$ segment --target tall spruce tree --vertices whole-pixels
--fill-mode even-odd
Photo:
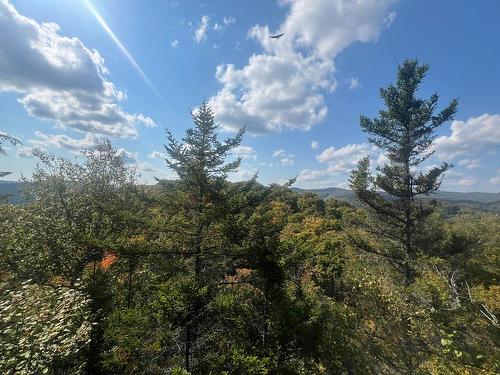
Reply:
[[[387,109],[379,111],[379,117],[371,120],[365,116],[360,116],[360,124],[363,131],[369,134],[369,141],[383,150],[388,158],[388,163],[377,169],[376,177],[371,176],[368,157],[361,160],[357,169],[353,171],[350,180],[350,186],[360,200],[367,205],[380,221],[389,225],[390,229],[383,234],[401,244],[399,254],[391,254],[392,259],[397,259],[404,271],[408,283],[412,277],[412,271],[409,262],[418,248],[416,241],[424,220],[434,211],[434,204],[417,199],[421,196],[431,194],[439,189],[443,175],[452,165],[444,163],[425,172],[419,166],[433,154],[432,143],[435,137],[435,129],[447,121],[452,120],[457,109],[457,100],[453,99],[445,109],[437,113],[438,94],[434,94],[428,99],[421,99],[415,96],[429,68],[427,64],[420,64],[417,59],[409,59],[398,66],[397,82],[379,90]]]
[[[185,217],[189,218],[184,232],[188,235],[184,239],[189,244],[190,248],[187,254],[193,265],[191,269],[195,288],[204,288],[216,281],[207,270],[207,261],[215,247],[208,245],[208,231],[217,215],[217,210],[223,206],[223,198],[221,194],[228,173],[234,171],[240,166],[241,158],[226,163],[226,159],[234,148],[240,145],[244,132],[243,128],[233,137],[220,141],[217,133],[220,126],[214,120],[214,114],[207,102],[203,102],[199,109],[191,114],[195,127],[187,130],[182,142],[177,141],[171,132],[167,128],[167,135],[168,143],[165,147],[167,154],[166,163],[178,175],[180,180],[179,189],[182,193],[183,201],[179,206],[183,208]],[[194,367],[192,361],[193,353],[197,340],[201,311],[207,303],[206,296],[198,298],[193,298],[189,306],[185,326],[185,367],[187,371],[192,371]]]

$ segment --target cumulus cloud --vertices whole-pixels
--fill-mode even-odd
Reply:
[[[154,150],[147,156],[150,158],[154,158],[162,160],[165,160],[167,158],[167,154]]]
[[[460,180],[456,181],[456,185],[463,187],[470,187],[476,185],[478,182],[479,181],[475,178],[465,177],[467,178],[458,179]]]
[[[235,182],[242,181],[246,181],[252,179],[257,173],[258,175],[258,170],[257,168],[246,165],[241,165],[236,171],[229,173],[228,178],[229,181]]]
[[[313,150],[316,150],[319,146],[319,142],[314,140],[313,140],[310,145]]]
[[[257,154],[256,154],[254,149],[250,146],[240,145],[232,150],[232,153],[237,156],[242,158],[243,159],[250,159],[257,160]]]
[[[326,168],[316,170],[310,169],[305,169],[300,172],[297,179],[297,183],[310,187],[326,187],[331,186],[346,187],[347,176],[357,166],[357,162],[362,158],[369,155],[372,163],[372,167],[383,165],[387,160],[381,150],[375,146],[365,143],[360,144],[351,144],[340,147],[328,147],[315,157],[321,164],[326,164]]]
[[[195,31],[195,34],[194,39],[197,43],[201,43],[207,39],[207,33],[209,26],[210,19],[208,15],[203,15]]]
[[[34,148],[25,146],[20,148],[19,148],[17,152],[17,156],[24,158],[32,158],[34,157],[33,153],[33,149]]]
[[[143,162],[141,163],[137,163],[136,166],[138,171],[141,172],[154,172],[158,171],[158,169],[147,162]]]
[[[293,158],[285,157],[287,158],[284,158],[280,159],[280,164],[283,166],[292,166],[294,165],[294,161]]]
[[[84,138],[79,139],[73,138],[63,134],[55,135],[49,135],[44,133],[40,131],[36,131],[35,134],[36,138],[29,141],[34,147],[40,148],[44,148],[48,146],[67,150],[74,153],[78,153],[82,150],[87,149],[95,145],[99,140],[99,139],[96,135],[89,133],[86,134]],[[24,150],[21,156],[25,156],[28,152],[28,150]]]
[[[173,48],[177,48],[179,44],[179,41],[178,40],[174,40],[170,43]]]
[[[347,181],[344,174],[335,173],[330,171],[328,167],[325,169],[317,170],[305,169],[300,171],[297,177],[297,185],[302,186],[308,188],[320,188],[331,187],[333,186],[338,187],[347,188]]]
[[[457,165],[462,166],[469,170],[474,169],[478,169],[482,167],[480,159],[470,159],[466,158],[459,161]]]
[[[375,151],[374,147],[366,143],[361,144],[350,144],[339,148],[331,147],[327,148],[317,156],[317,160],[321,162],[330,164],[335,171],[344,172],[352,170],[360,159],[364,157],[371,152]]]
[[[492,189],[496,191],[500,190],[500,176],[493,176],[495,177],[491,177],[488,181],[488,184]]]
[[[478,151],[492,150],[500,145],[500,114],[491,115],[487,113],[477,117],[472,117],[465,121],[453,121],[450,127],[452,133],[448,136],[440,136],[435,141],[434,149],[438,157],[443,160],[447,160],[454,159],[461,156],[473,154]]]
[[[272,155],[274,157],[284,156],[286,153],[286,151],[282,149],[278,149],[274,150],[274,151]]]
[[[277,149],[273,152],[272,156],[276,158],[279,158],[279,163],[283,166],[292,166],[294,165],[294,161],[295,155],[291,153],[287,153],[285,150],[281,149]]]
[[[263,49],[262,53],[251,56],[246,66],[238,68],[231,64],[217,66],[216,77],[223,87],[210,101],[217,118],[228,131],[240,128],[242,123],[246,123],[248,132],[256,134],[291,129],[308,130],[326,117],[327,109],[323,93],[333,91],[336,87],[334,58],[342,49],[355,42],[367,42],[376,40],[383,28],[387,26],[386,17],[394,0],[287,0],[281,2],[290,8],[287,17],[277,30],[286,34],[278,40],[270,39],[271,32],[267,26],[254,26],[249,32],[249,37],[257,41]]]
[[[147,116],[127,113],[118,103],[126,98],[107,77],[109,73],[100,54],[95,50],[88,49],[76,36],[71,38],[61,35],[59,26],[54,23],[40,23],[22,15],[7,0],[1,0],[0,5],[0,34],[2,38],[0,50],[0,91],[19,92],[23,96],[19,101],[30,115],[53,121],[62,127],[70,127],[81,131],[101,134],[113,137],[137,137],[136,125],[141,123],[147,126],[155,126],[154,121]]]
[[[124,159],[125,163],[134,164],[139,163],[137,162],[138,154],[137,152],[130,152],[123,148],[118,148],[116,154],[119,156],[123,157],[123,161]]]

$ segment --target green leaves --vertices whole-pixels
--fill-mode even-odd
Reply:
[[[91,326],[88,297],[76,288],[41,286],[28,281],[9,290],[3,291],[0,306],[0,355],[2,359],[0,363],[0,372],[22,374],[47,373],[56,369],[65,369],[74,373],[83,373],[84,360],[81,355],[90,340],[90,334]]]

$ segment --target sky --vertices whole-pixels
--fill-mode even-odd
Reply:
[[[456,166],[446,174],[442,189],[456,191],[500,191],[500,175],[500,2],[493,0],[278,0],[145,1],[133,0],[0,0],[0,131],[18,138],[23,145],[7,148],[8,156],[0,158],[0,169],[13,171],[9,179],[30,176],[36,163],[32,153],[33,146],[60,156],[71,158],[106,137],[139,173],[141,183],[154,183],[156,178],[175,178],[164,162],[165,127],[180,138],[192,124],[190,114],[204,99],[210,103],[221,126],[221,137],[227,137],[246,125],[244,141],[231,157],[243,157],[240,169],[228,177],[234,181],[248,179],[258,172],[258,181],[267,184],[297,177],[296,186],[305,188],[346,187],[349,175],[359,159],[369,154],[374,168],[387,160],[381,150],[369,144],[359,125],[359,115],[374,117],[383,106],[378,89],[394,82],[397,66],[407,58],[417,58],[431,67],[418,95],[426,98],[436,91],[440,96],[438,108],[443,108],[454,98],[458,98],[459,105],[455,120],[444,124],[438,131],[433,154],[424,168],[447,161]],[[268,38],[275,33],[286,33],[280,40]]]

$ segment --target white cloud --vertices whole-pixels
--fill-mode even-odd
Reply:
[[[87,133],[84,138],[78,139],[72,138],[68,136],[63,134],[57,135],[49,135],[44,133],[40,131],[36,131],[35,134],[36,138],[28,141],[36,147],[40,148],[44,148],[47,146],[49,146],[68,150],[74,153],[76,153],[89,148],[95,145],[99,140],[97,136],[91,133]]]
[[[434,149],[438,157],[443,160],[455,159],[460,156],[473,154],[478,151],[495,150],[500,144],[500,115],[483,114],[477,117],[472,117],[465,121],[453,121],[450,127],[452,133],[448,136],[440,136],[435,141]]]
[[[173,179],[177,178],[174,172],[167,168],[163,169],[157,167],[153,165],[148,162],[133,162],[131,166],[136,168],[137,172],[139,172],[139,179],[140,183],[147,184],[156,184],[157,182],[156,178],[167,179]]]
[[[269,38],[271,33],[267,26],[254,26],[249,32],[249,36],[259,42],[265,52],[250,57],[246,66],[240,69],[231,64],[218,66],[216,76],[222,87],[210,102],[214,109],[217,120],[221,122],[226,130],[234,130],[240,128],[242,123],[246,123],[248,132],[256,134],[291,129],[308,130],[326,117],[327,109],[323,93],[333,91],[336,87],[334,58],[343,49],[356,41],[365,42],[376,40],[384,26],[388,11],[394,0],[287,0],[282,2],[290,7],[287,18],[277,30],[286,34],[278,40]]]
[[[277,149],[273,152],[272,156],[276,158],[279,158],[279,163],[283,166],[292,166],[294,165],[294,161],[295,155],[291,153],[287,153],[285,150],[281,149]]]
[[[482,167],[481,163],[479,159],[470,159],[466,158],[459,161],[457,165],[462,166],[469,170],[473,169],[477,169],[482,168]]]
[[[371,152],[375,151],[374,147],[366,143],[361,144],[350,144],[339,148],[331,147],[325,149],[322,153],[317,156],[317,160],[321,162],[330,164],[335,171],[349,171],[354,168],[359,160],[367,155]]]
[[[313,140],[310,145],[312,146],[310,147],[314,150],[316,150],[319,146],[319,142],[314,140]]]
[[[449,169],[451,170],[446,171],[445,175],[446,177],[450,177],[454,178],[455,177],[459,177],[463,176],[463,173],[461,172],[459,172],[454,169]]]
[[[254,167],[252,167],[245,165],[241,165],[236,171],[229,173],[228,178],[229,181],[235,182],[242,181],[246,181],[252,178],[258,173],[258,169]]]
[[[280,159],[280,162],[282,166],[293,166],[294,164],[294,160],[291,158],[287,158],[289,157]]]
[[[7,1],[0,1],[0,33],[2,40],[0,48],[0,90],[21,93],[22,97],[19,101],[31,115],[47,120],[54,121],[61,127],[69,127],[82,131],[117,137],[137,137],[136,125],[141,123],[153,127],[154,121],[146,116],[127,113],[118,103],[126,98],[107,77],[108,71],[100,54],[95,50],[88,49],[78,38],[60,35],[59,25],[52,23],[39,23],[18,13],[14,6]]]
[[[173,48],[177,48],[179,44],[179,41],[178,40],[174,40],[170,43]]]
[[[324,78],[328,71],[332,71],[334,65],[306,60],[301,55],[294,55],[289,58],[267,55],[255,55],[250,58],[248,65],[239,71],[232,65],[218,66],[216,76],[223,87],[215,97],[211,98],[210,103],[214,110],[217,121],[221,122],[225,130],[233,130],[241,128],[244,123],[248,132],[254,134],[279,131],[285,128],[308,130],[326,117],[327,111],[323,96],[316,93],[318,87],[326,87],[332,83]]]
[[[141,163],[137,163],[136,166],[138,171],[141,172],[154,172],[158,170],[158,169],[154,167],[150,164],[147,162],[143,162]]]
[[[163,161],[167,158],[167,154],[154,150],[147,156],[150,158],[155,158]]]
[[[352,77],[345,80],[345,81],[348,86],[350,90],[354,90],[362,87],[359,82],[359,79],[356,77]]]
[[[330,172],[327,167],[327,169],[317,170],[305,169],[299,172],[297,179],[297,185],[302,187],[309,188],[320,188],[331,187],[333,186],[338,187],[347,188],[347,182],[345,174],[334,173]]]
[[[365,43],[377,40],[383,27],[387,25],[387,19],[392,17],[388,11],[395,2],[394,0],[313,0],[287,0],[291,5],[290,13],[281,29],[300,46],[315,49],[317,55],[327,58],[334,56],[351,44],[358,41]]]
[[[310,181],[319,179],[325,176],[327,172],[326,170],[315,170],[305,169],[300,172],[298,177],[298,181]]]
[[[309,169],[305,169],[300,172],[296,181],[304,187],[317,188],[334,186],[347,188],[347,178],[351,171],[356,168],[358,161],[365,156],[370,155],[372,164],[372,167],[383,165],[386,159],[378,148],[367,143],[361,144],[351,144],[341,147],[330,147],[325,149],[316,157],[319,162],[327,165],[326,168],[317,170]]]
[[[25,146],[20,148],[19,148],[17,152],[17,156],[24,158],[32,158],[34,157],[33,153],[33,149],[34,148]]]
[[[284,156],[286,153],[286,151],[282,149],[278,149],[274,150],[274,151],[272,155],[274,157]]]
[[[499,191],[500,189],[500,176],[494,176],[488,180],[488,184],[491,188],[491,189],[495,191]]]
[[[478,182],[478,180],[474,178],[467,177],[465,178],[460,179],[455,183],[459,186],[464,187],[470,187],[477,184]]]
[[[137,162],[138,154],[137,152],[132,152],[128,151],[123,148],[119,148],[118,150],[117,148],[117,155],[122,156],[125,162],[125,163],[134,164],[138,163]]]
[[[206,15],[203,15],[201,19],[195,32],[194,40],[198,43],[200,43],[206,40],[207,38],[207,33],[209,25],[210,18]]]
[[[244,159],[251,159],[256,160],[257,158],[257,154],[256,154],[254,149],[250,146],[240,145],[232,150],[233,154]]]

